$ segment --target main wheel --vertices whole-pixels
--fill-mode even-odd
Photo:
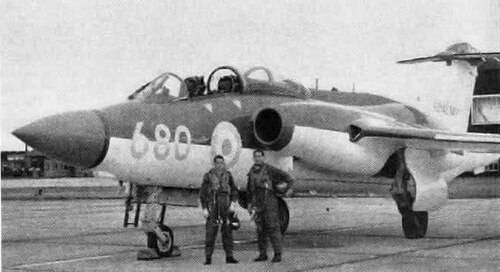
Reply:
[[[167,241],[164,245],[159,239],[158,240],[155,233],[150,231],[147,235],[148,241],[148,247],[156,250],[159,256],[163,257],[167,257],[171,255],[173,251],[174,247],[174,236],[172,230],[167,226],[163,225],[159,225],[160,229],[161,229],[163,234],[167,237]]]
[[[279,198],[278,199],[278,203],[279,215],[280,223],[281,233],[283,236],[288,227],[289,223],[289,219],[290,215],[289,216],[289,211],[288,207],[286,203],[283,199]]]
[[[416,239],[423,238],[426,234],[427,229],[428,225],[428,212],[424,211],[425,212],[407,211],[402,214],[402,226],[405,237],[409,239]]]

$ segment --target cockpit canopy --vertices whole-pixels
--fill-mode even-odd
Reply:
[[[276,78],[270,70],[262,66],[253,67],[242,74],[239,70],[231,66],[220,66],[212,71],[205,81],[203,76],[191,76],[184,79],[173,73],[164,73],[150,82],[144,85],[128,97],[129,100],[161,104],[171,101],[208,98],[219,94],[234,93],[241,94],[281,96],[295,97],[307,100],[310,96],[310,90],[299,83],[289,80],[276,80]]]
[[[173,100],[179,97],[187,96],[187,88],[186,84],[182,78],[177,75],[173,73],[167,72],[162,74],[156,78],[142,86],[128,97],[129,100],[139,101],[143,101],[149,103],[155,103],[160,104],[168,102]]]

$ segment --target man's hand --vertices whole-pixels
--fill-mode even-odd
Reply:
[[[231,203],[228,209],[229,212],[235,212],[236,210],[236,204],[235,202],[231,202]]]
[[[249,205],[247,210],[248,210],[250,217],[250,221],[254,221],[256,212],[255,213],[255,208],[251,205]]]
[[[288,186],[288,184],[284,182],[277,184],[276,186],[279,191],[284,192]]]
[[[255,210],[251,209],[253,210],[249,210],[250,216],[250,221],[254,221],[255,219],[256,214]]]
[[[208,218],[209,214],[209,213],[207,209],[203,209],[203,214],[204,218]]]

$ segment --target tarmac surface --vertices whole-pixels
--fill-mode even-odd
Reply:
[[[204,222],[200,208],[180,207],[168,207],[166,216],[168,224],[174,229],[175,242],[180,248],[182,256],[148,261],[138,261],[136,257],[139,250],[145,248],[145,234],[139,229],[122,227],[124,208],[123,199],[31,200],[2,200],[2,271],[9,271],[438,271],[500,271],[500,199],[453,199],[441,210],[431,213],[427,238],[416,240],[404,239],[400,225],[401,219],[391,199],[383,198],[288,198],[291,216],[289,231],[284,238],[283,262],[274,264],[270,262],[255,263],[251,260],[257,255],[254,227],[245,210],[238,211],[243,225],[234,235],[237,241],[234,254],[240,264],[224,264],[224,254],[220,244],[220,234],[211,266],[203,266],[204,254]],[[272,250],[269,246],[268,254],[272,257]]]

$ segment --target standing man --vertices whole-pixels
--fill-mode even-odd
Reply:
[[[271,262],[281,262],[282,245],[281,244],[282,240],[279,216],[278,199],[282,194],[291,194],[291,187],[293,183],[293,179],[285,172],[264,162],[264,151],[260,150],[255,150],[253,154],[254,164],[251,168],[248,174],[247,194],[248,204],[248,208],[252,218],[254,218],[257,229],[259,256],[253,261],[266,261],[268,258],[266,251],[267,245],[267,235],[270,239],[274,250],[274,257]]]
[[[205,265],[210,265],[219,225],[221,223],[221,228],[223,247],[226,254],[226,263],[239,263],[233,256],[233,243],[232,230],[229,225],[229,213],[234,213],[236,206],[236,202],[238,199],[238,192],[231,174],[226,168],[224,159],[220,154],[213,158],[214,164],[214,168],[204,175],[200,193],[200,198],[203,214],[206,219]]]

